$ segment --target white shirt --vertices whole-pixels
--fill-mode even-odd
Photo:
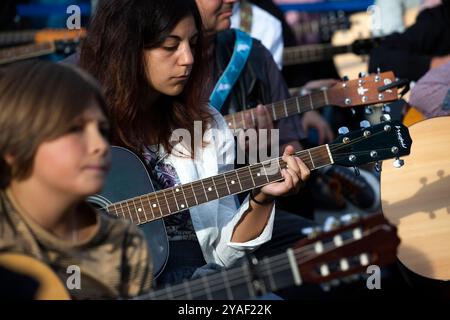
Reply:
[[[282,32],[282,24],[277,18],[255,5],[251,4],[252,10],[252,23],[250,35],[254,38],[260,40],[263,45],[270,51],[280,71],[282,67],[282,59],[284,46]],[[231,18],[231,27],[239,30],[241,21],[240,14],[240,4],[238,1],[233,8],[233,14]]]
[[[275,208],[272,209],[268,222],[263,231],[256,239],[243,243],[237,243],[231,242],[233,230],[249,207],[249,198],[248,196],[239,208],[236,196],[229,196],[215,200],[199,205],[190,209],[191,219],[206,262],[213,263],[223,266],[230,266],[246,253],[256,249],[262,244],[270,240],[272,235]],[[198,156],[194,159],[184,156],[190,152],[181,144],[177,144],[171,153],[164,160],[172,165],[175,169],[181,184],[187,183],[213,176],[234,169],[235,149],[234,138],[223,117],[216,109],[210,108],[213,118],[211,125],[205,132],[204,141],[210,142],[198,152]]]

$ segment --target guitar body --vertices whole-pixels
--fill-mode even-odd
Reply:
[[[112,162],[112,166],[101,194],[90,197],[89,201],[100,207],[105,207],[106,205],[156,191],[151,180],[144,163],[132,152],[124,148],[113,146],[111,150]],[[169,249],[168,241],[163,220],[159,219],[139,226],[145,234],[152,258],[154,277],[156,278],[162,271],[168,259]]]
[[[406,164],[400,169],[394,168],[390,165],[384,165],[381,178],[381,193],[383,213],[390,222],[397,226],[401,242],[398,253],[399,260],[411,271],[424,277],[439,280],[450,280],[450,117],[438,117],[419,122],[411,126],[409,130],[413,140],[411,154],[404,158]]]
[[[57,276],[49,267],[34,258],[23,255],[11,253],[0,254],[0,266],[12,272],[14,272],[36,281],[38,285],[34,299],[37,300],[69,300],[70,296],[60,279]],[[21,283],[17,283],[17,287],[21,285]]]

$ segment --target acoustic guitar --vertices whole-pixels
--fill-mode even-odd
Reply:
[[[270,183],[283,180],[281,170],[286,167],[286,163],[280,158],[276,158],[171,188],[156,191],[144,163],[133,153],[125,148],[117,147],[112,147],[112,167],[101,194],[89,198],[91,202],[104,209],[110,214],[120,218],[131,220],[142,227],[152,253],[155,278],[161,273],[167,260],[169,252],[169,247],[164,225],[162,218],[207,202],[263,186]],[[339,135],[332,143],[301,151],[296,153],[311,170],[333,164],[352,167],[367,163],[379,161],[384,159],[395,158],[408,154],[411,143],[407,128],[399,122],[393,121],[380,124],[344,134]]]
[[[271,257],[266,257],[259,261],[251,257],[239,267],[227,269],[176,285],[170,286],[133,298],[138,300],[211,299],[230,300],[254,298],[274,291],[294,286],[299,286],[305,283],[320,284],[327,288],[339,285],[339,280],[352,281],[359,279],[359,275],[366,274],[369,265],[382,266],[394,262],[399,242],[395,227],[389,224],[380,213],[365,217],[359,217],[354,215],[334,225],[333,229],[325,232],[318,229],[307,238],[301,240],[285,252]],[[40,287],[37,299],[68,299],[69,295],[56,275],[46,266],[41,262],[30,257],[14,254],[0,255],[0,267],[5,267],[14,272],[24,273],[38,280]]]
[[[383,213],[390,222],[397,226],[402,243],[399,249],[398,258],[408,269],[424,277],[440,280],[450,280],[450,117],[438,117],[418,122],[409,128],[411,136],[414,141],[410,155],[404,159],[407,164],[399,170],[394,170],[388,166],[383,167],[381,178],[381,196]]]

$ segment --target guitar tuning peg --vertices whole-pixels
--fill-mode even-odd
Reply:
[[[366,129],[364,128],[369,128],[371,125],[369,121],[368,120],[364,120],[360,122],[360,127]]]
[[[327,232],[339,228],[341,224],[339,220],[336,218],[332,216],[328,216],[323,224],[323,226],[322,230],[325,232]]]
[[[357,176],[360,176],[360,171],[358,167],[353,167],[355,175],[355,176],[359,177]]]
[[[384,114],[380,117],[380,121],[383,122],[391,121],[391,116],[388,114]]]
[[[393,163],[393,166],[396,168],[401,168],[404,164],[404,160],[400,159],[401,158],[396,158]]]
[[[342,81],[346,82],[349,81],[349,77],[346,75],[342,77]]]
[[[351,111],[353,117],[356,113],[355,109],[353,108],[350,109]]]
[[[380,67],[378,67],[376,68],[377,72],[376,70],[377,75],[380,75],[381,74],[381,70]]]
[[[348,133],[349,131],[348,127],[347,127],[343,126],[345,127],[341,127],[338,129],[338,133],[341,135],[344,135]]]
[[[389,105],[383,105],[382,110],[383,113],[390,113],[391,111],[391,109]]]
[[[358,74],[359,78],[363,78],[367,76],[368,75],[364,72],[361,72]]]
[[[365,114],[368,115],[374,114],[373,113],[373,108],[371,106],[367,106],[366,108],[365,106]]]
[[[382,170],[381,163],[380,161],[376,161],[375,163],[375,167],[374,167],[376,171],[376,172],[380,173]]]
[[[318,235],[322,233],[322,228],[320,227],[307,227],[309,228],[304,228],[301,230],[302,234],[303,234],[309,238],[310,239],[316,238]]]

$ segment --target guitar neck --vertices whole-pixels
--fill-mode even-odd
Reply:
[[[18,31],[0,32],[0,46],[12,45],[16,45],[24,43],[33,42],[35,38],[36,32],[35,30],[25,30],[23,31]]]
[[[281,170],[286,168],[286,163],[280,158],[275,158],[267,161],[233,170],[222,174],[155,192],[140,196],[127,200],[111,204],[106,208],[109,213],[115,215],[120,218],[131,220],[136,224],[142,224],[159,219],[207,202],[263,186],[270,183],[283,180]],[[296,153],[308,167],[311,171],[333,163],[333,161],[328,144],[314,148],[300,151]]]
[[[316,44],[314,45],[306,45],[294,47],[289,47],[284,49],[283,56],[283,65],[286,66],[326,60],[332,58],[334,55],[346,53],[351,53],[353,50],[352,45],[334,46],[330,44]]]
[[[328,90],[321,90],[323,91],[316,92],[303,96],[298,96],[290,98],[289,99],[265,105],[274,120],[275,121],[298,114],[321,108],[329,104]],[[256,111],[254,108],[242,111],[224,116],[226,122],[231,129],[237,129],[241,128],[245,129],[256,125]],[[250,124],[246,118],[246,117],[250,119]]]
[[[0,64],[4,64],[26,59],[40,56],[50,54],[55,52],[55,46],[53,42],[43,42],[45,43],[25,45],[17,47],[5,49],[0,50]]]
[[[263,294],[292,286],[294,284],[298,286],[302,284],[300,273],[297,263],[297,256],[300,254],[299,249],[290,249],[286,252],[269,258],[267,257],[260,261],[255,267],[249,263],[245,263],[238,267],[226,270],[182,283],[177,285],[167,287],[136,298],[137,299],[163,300],[170,299],[193,300],[191,299],[214,300],[237,300],[241,299],[254,298]]]

